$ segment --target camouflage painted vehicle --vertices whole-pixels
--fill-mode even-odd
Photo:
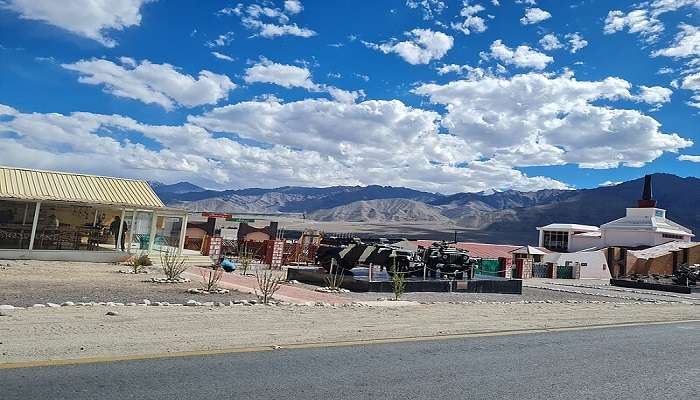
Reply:
[[[418,273],[422,274],[423,268],[423,263],[420,257],[414,252],[406,249],[385,244],[366,244],[359,241],[355,241],[350,243],[331,245],[322,243],[316,254],[316,262],[327,271],[330,271],[331,265],[331,260],[335,260],[335,265],[347,273],[353,268],[360,266],[365,266],[374,265],[386,270],[391,273],[395,270],[404,273]]]
[[[423,249],[419,248],[419,252],[422,252],[422,257],[426,264],[428,270],[434,273],[439,270],[441,274],[454,274],[458,273],[471,272],[472,268],[476,265],[477,260],[470,257],[467,251],[451,247],[445,242],[435,242],[429,248]]]
[[[354,267],[374,265],[386,270],[390,275],[395,271],[410,275],[422,276],[426,267],[428,272],[432,277],[438,271],[442,274],[448,274],[463,273],[471,270],[476,260],[469,257],[468,252],[450,246],[444,242],[436,242],[427,248],[420,247],[415,251],[389,244],[367,244],[357,240],[348,239],[344,242],[333,240],[322,243],[317,252],[316,259],[317,263],[327,271],[331,268],[331,260],[335,260],[335,265],[347,273]]]

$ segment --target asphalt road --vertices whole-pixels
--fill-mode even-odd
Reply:
[[[700,323],[685,323],[461,339],[290,350],[92,364],[0,370],[0,399],[276,399],[567,399],[700,399]]]

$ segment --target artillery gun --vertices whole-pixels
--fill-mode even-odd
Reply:
[[[682,285],[697,285],[697,283],[700,279],[700,264],[691,265],[685,264],[680,266],[674,274],[672,280],[675,284]]]

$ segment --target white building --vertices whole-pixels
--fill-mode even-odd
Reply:
[[[650,247],[674,241],[690,242],[694,236],[691,230],[680,225],[666,218],[666,210],[656,207],[656,201],[652,199],[651,188],[651,176],[646,176],[643,197],[635,208],[627,208],[625,216],[597,227],[593,226],[572,224],[552,224],[539,228],[539,246],[558,252],[575,252],[585,250],[593,250],[608,247],[620,247],[639,248]]]

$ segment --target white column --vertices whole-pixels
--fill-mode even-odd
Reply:
[[[178,254],[180,254],[181,255],[184,248],[184,245],[186,237],[186,230],[187,228],[188,216],[186,212],[184,216],[182,219],[182,225],[179,242],[178,250]]]
[[[545,246],[544,245],[544,232],[541,228],[539,231],[539,242],[538,246],[541,247]]]
[[[29,247],[29,251],[33,250],[37,227],[38,225],[39,214],[41,205],[41,202],[37,202],[35,207],[35,211],[33,221],[32,229],[30,237]]]
[[[125,213],[125,209],[123,207],[120,220],[120,224],[118,233],[118,237],[116,239],[116,247],[115,251],[119,251],[121,249],[122,241],[122,236],[124,224]]]
[[[129,231],[129,237],[128,248],[127,253],[131,253],[132,248],[133,244],[133,239],[136,216],[137,212],[136,209],[132,210],[132,214],[131,227]]]
[[[151,228],[149,234],[149,244],[148,251],[149,253],[153,250],[156,233],[157,223],[157,215],[155,211],[152,212],[152,217]]]

